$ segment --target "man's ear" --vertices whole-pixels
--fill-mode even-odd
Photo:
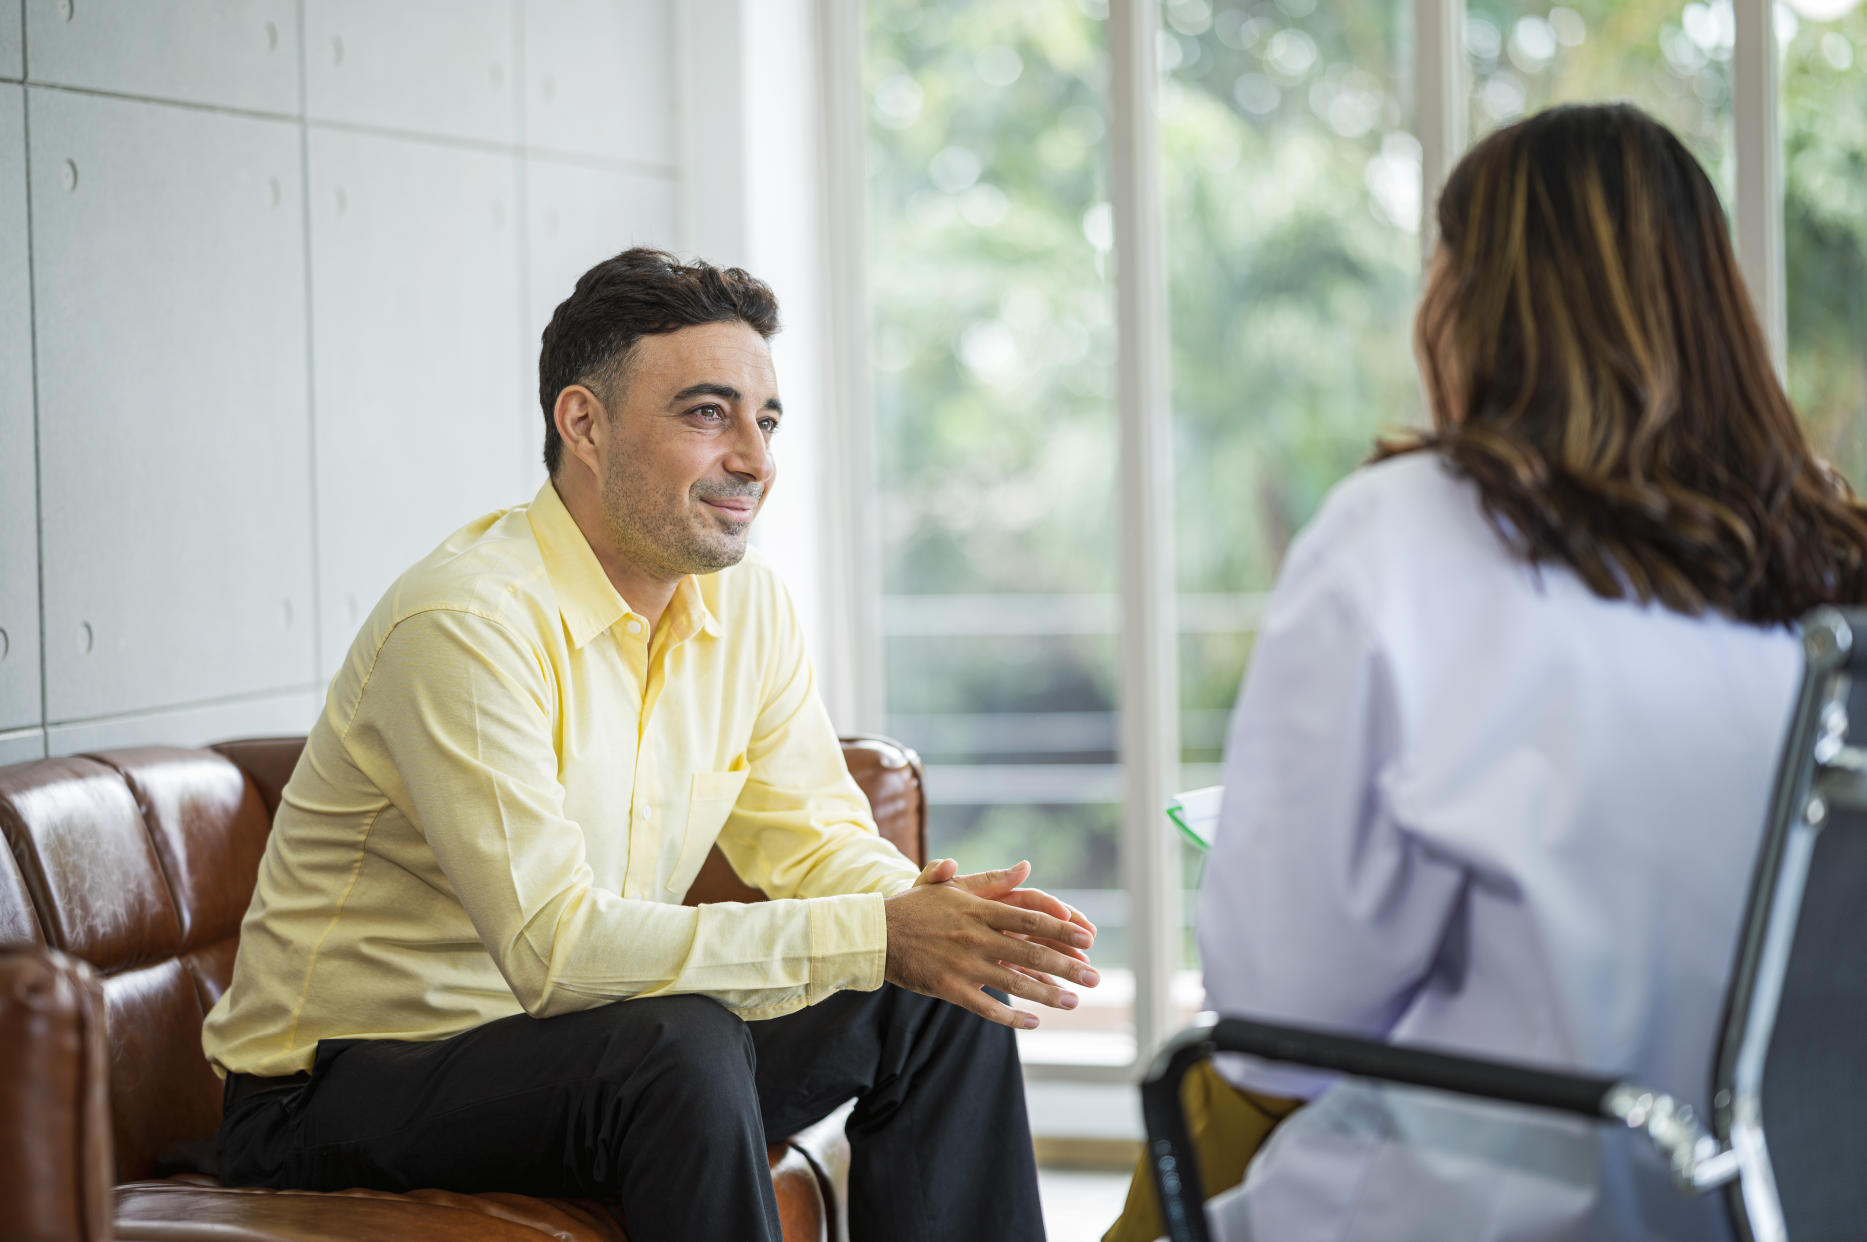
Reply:
[[[594,475],[601,476],[600,447],[609,430],[607,409],[591,390],[583,385],[571,385],[561,390],[553,407],[553,419],[566,455],[588,467]]]

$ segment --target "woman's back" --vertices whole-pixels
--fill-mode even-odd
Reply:
[[[1712,1047],[1747,881],[1797,673],[1799,649],[1790,631],[1597,596],[1563,565],[1529,566],[1486,520],[1476,487],[1428,451],[1373,465],[1341,485],[1291,551],[1260,635],[1229,741],[1221,826],[1204,882],[1198,919],[1211,1007],[1633,1078],[1706,1109]],[[1317,1096],[1273,1136],[1239,1193],[1214,1205],[1228,1238],[1720,1238],[1723,1205],[1677,1194],[1659,1160],[1605,1127],[1273,1070],[1232,1066],[1240,1085],[1273,1094]]]

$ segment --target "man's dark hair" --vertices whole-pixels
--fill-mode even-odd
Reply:
[[[554,476],[564,448],[552,414],[561,390],[579,383],[589,388],[608,406],[620,398],[633,348],[643,336],[669,333],[686,327],[741,320],[767,340],[780,329],[776,296],[766,284],[738,267],[722,269],[701,261],[685,264],[663,251],[638,246],[595,265],[579,279],[572,294],[558,306],[543,334],[539,363],[540,399],[545,423],[544,464]]]

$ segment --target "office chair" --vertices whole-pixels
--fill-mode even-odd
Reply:
[[[1823,607],[1802,619],[1804,665],[1743,920],[1714,1063],[1710,1131],[1688,1106],[1638,1083],[1403,1047],[1354,1036],[1207,1013],[1161,1049],[1141,1087],[1149,1158],[1171,1242],[1210,1242],[1198,1169],[1180,1106],[1180,1080],[1198,1060],[1223,1052],[1577,1115],[1643,1132],[1668,1163],[1676,1186],[1686,1194],[1722,1189],[1737,1236],[1747,1242],[1816,1242],[1867,1239],[1867,611]]]

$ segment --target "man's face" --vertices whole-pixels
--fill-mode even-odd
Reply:
[[[641,572],[663,579],[718,571],[743,559],[750,527],[776,475],[769,444],[782,413],[768,344],[746,323],[735,321],[691,327],[639,339],[609,408],[610,434],[603,473],[602,508],[612,545]]]

